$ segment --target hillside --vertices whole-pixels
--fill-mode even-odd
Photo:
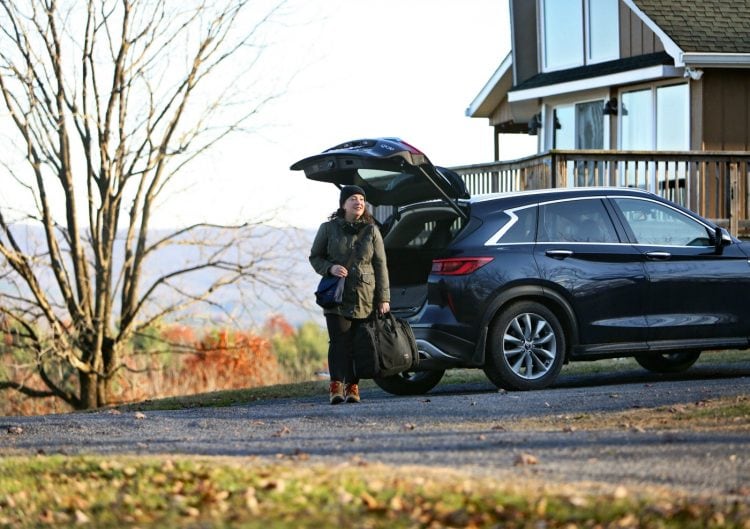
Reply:
[[[282,314],[293,326],[309,320],[324,321],[312,298],[318,277],[306,260],[315,231],[262,225],[253,227],[235,242],[224,230],[216,228],[201,228],[154,252],[146,261],[141,289],[143,293],[157,278],[205,261],[212,252],[223,246],[229,246],[222,255],[223,260],[251,259],[253,264],[248,271],[253,277],[217,290],[208,304],[200,304],[180,314],[181,318],[197,323],[236,321],[242,325],[262,324],[271,314]],[[156,303],[149,308],[154,310],[184,294],[197,295],[203,292],[220,277],[226,277],[228,273],[217,269],[204,269],[174,278],[157,290]],[[59,301],[58,289],[50,269],[42,229],[31,225],[20,225],[13,228],[13,233],[25,253],[35,253],[41,283],[50,296]],[[124,237],[122,233],[116,244],[114,269],[118,278],[122,269]],[[0,296],[16,295],[11,280],[0,283]],[[149,234],[149,244],[166,237],[171,232],[159,230]],[[70,272],[70,263],[65,263]]]

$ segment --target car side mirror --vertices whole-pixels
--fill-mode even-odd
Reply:
[[[723,248],[731,244],[732,240],[728,232],[722,228],[717,226],[714,231],[713,241],[717,252],[721,252]]]

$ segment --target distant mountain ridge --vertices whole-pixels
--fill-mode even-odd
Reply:
[[[312,299],[319,277],[308,262],[309,250],[316,230],[278,227],[263,225],[253,227],[251,238],[240,240],[229,250],[232,256],[257,254],[255,271],[250,267],[250,273],[258,272],[261,280],[223,287],[213,299],[210,306],[199,304],[193,308],[194,314],[182,314],[194,322],[210,321],[219,324],[235,319],[240,325],[259,326],[272,315],[280,314],[294,326],[310,320],[323,323],[322,314]],[[206,249],[191,243],[192,237],[183,237],[174,244],[158,250],[145,262],[141,291],[160,275],[206,259]],[[183,292],[199,293],[205,291],[222,272],[214,269],[205,269],[179,277],[174,284]],[[26,224],[13,227],[12,232],[25,253],[32,251],[38,256],[42,247],[46,250],[43,228]],[[202,226],[194,235],[213,243],[231,242],[223,229]],[[40,273],[40,280],[48,293],[53,296],[59,290],[50,269]],[[150,243],[172,234],[174,230],[155,230],[148,235]],[[124,253],[119,241],[114,264],[115,270],[121,270]],[[0,293],[11,293],[10,285],[0,283]],[[175,290],[164,289],[162,301],[175,294]]]

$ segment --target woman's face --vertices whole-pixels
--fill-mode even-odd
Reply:
[[[347,198],[343,205],[343,207],[345,214],[347,220],[351,221],[359,219],[365,211],[366,205],[365,197],[360,194],[355,194]]]

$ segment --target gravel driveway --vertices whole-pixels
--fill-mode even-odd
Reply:
[[[630,486],[664,486],[692,494],[749,496],[750,485],[750,434],[746,427],[728,431],[650,430],[624,426],[601,430],[553,429],[515,429],[517,419],[533,417],[545,418],[696,403],[702,400],[750,394],[750,361],[723,365],[698,364],[687,373],[665,379],[638,369],[611,375],[566,376],[564,371],[554,389],[521,393],[497,392],[491,384],[440,385],[428,395],[416,397],[392,397],[377,389],[364,390],[362,404],[327,405],[326,396],[262,401],[240,406],[169,411],[80,413],[37,417],[0,417],[0,454],[177,454],[268,457],[311,462],[361,460],[399,465],[413,464],[456,468],[501,478],[535,477],[548,482],[590,482]]]

